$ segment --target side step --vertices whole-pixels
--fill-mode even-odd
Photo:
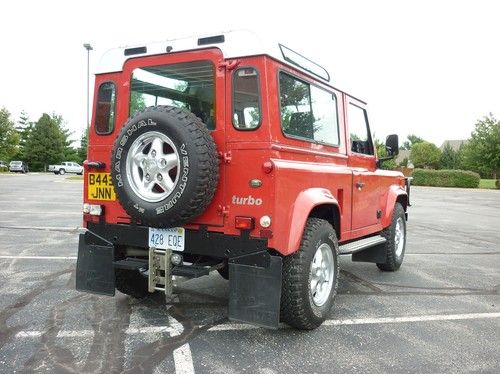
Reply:
[[[385,238],[379,235],[377,235],[352,242],[345,244],[339,246],[339,254],[344,255],[351,254],[386,242]]]

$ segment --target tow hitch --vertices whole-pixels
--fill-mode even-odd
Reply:
[[[171,298],[173,294],[172,263],[171,260],[172,250],[168,249],[164,250],[151,247],[149,249],[149,262],[148,285],[148,290],[151,294],[156,291],[164,291],[166,298]]]

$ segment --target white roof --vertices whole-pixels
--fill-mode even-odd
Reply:
[[[203,49],[214,47],[220,49],[226,59],[248,56],[259,55],[268,55],[285,63],[290,65],[290,61],[285,61],[282,48],[291,52],[294,52],[278,43],[274,43],[267,40],[252,32],[244,30],[240,30],[208,35],[201,35],[177,39],[173,39],[133,46],[129,46],[112,49],[106,52],[102,57],[98,66],[96,74],[98,74],[122,71],[125,61],[131,58],[163,54],[167,53],[167,47],[169,47],[169,51],[174,52]],[[208,44],[198,45],[199,38],[207,38],[224,35],[224,42],[217,42]],[[132,48],[140,48],[146,46],[146,52],[125,56],[125,50]],[[307,60],[316,66],[313,62],[308,60],[297,54],[299,62]],[[307,69],[303,69],[306,73],[312,73]],[[301,67],[291,63],[296,67]]]

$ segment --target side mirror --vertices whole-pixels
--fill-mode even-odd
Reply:
[[[386,148],[389,156],[394,156],[398,155],[399,151],[399,146],[398,135],[396,134],[392,134],[386,137]]]

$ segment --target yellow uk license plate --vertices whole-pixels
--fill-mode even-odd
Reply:
[[[87,173],[88,193],[88,200],[97,200],[114,201],[116,200],[116,196],[112,182],[112,179],[110,173]]]

